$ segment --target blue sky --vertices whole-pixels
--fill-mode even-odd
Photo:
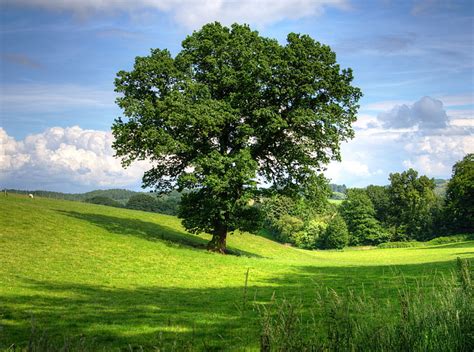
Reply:
[[[0,187],[37,188],[71,192],[113,187],[139,188],[141,175],[147,167],[146,163],[139,163],[123,171],[111,148],[110,125],[121,112],[114,104],[113,80],[117,71],[130,68],[135,57],[147,55],[150,48],[166,48],[176,54],[184,37],[210,21],[249,23],[264,36],[276,38],[283,44],[289,32],[305,33],[333,48],[342,67],[354,68],[355,83],[364,92],[358,121],[355,125],[356,137],[342,147],[343,162],[330,164],[326,175],[335,182],[355,186],[387,183],[388,174],[412,167],[431,177],[450,178],[452,164],[474,149],[474,53],[474,6],[472,1],[426,0],[403,1],[299,0],[230,1],[154,0],[119,1],[71,0],[0,0],[0,49]]]

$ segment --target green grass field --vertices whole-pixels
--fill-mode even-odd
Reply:
[[[259,348],[259,319],[253,303],[267,303],[273,296],[299,299],[308,303],[320,287],[329,287],[341,292],[347,289],[362,290],[375,299],[386,300],[395,297],[401,281],[429,286],[440,276],[452,271],[455,258],[474,258],[474,242],[416,248],[331,251],[307,251],[285,246],[260,236],[244,233],[231,235],[227,244],[236,255],[224,256],[206,252],[205,247],[208,237],[191,235],[185,232],[175,217],[68,201],[39,198],[32,200],[24,196],[0,196],[0,349],[11,345],[26,346],[33,325],[46,332],[53,339],[82,336],[92,339],[97,346],[108,348],[124,348],[128,346],[156,346],[165,341],[192,340],[196,348],[209,350]],[[249,270],[248,285],[245,289],[245,274]]]

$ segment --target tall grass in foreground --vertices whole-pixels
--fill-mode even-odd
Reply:
[[[342,295],[331,289],[316,290],[313,306],[308,308],[299,301],[286,299],[280,300],[273,298],[269,304],[253,304],[260,317],[261,325],[259,347],[262,352],[278,351],[378,351],[452,351],[469,352],[474,351],[474,287],[473,272],[470,261],[457,258],[457,270],[448,277],[444,277],[441,283],[435,284],[429,288],[404,284],[398,289],[398,296],[382,302],[366,295],[364,291],[357,293],[350,291]],[[18,347],[13,345],[5,351],[26,351],[31,352],[60,351],[65,352],[108,351],[108,349],[95,345],[94,340],[81,336],[74,339],[65,338],[62,342],[50,340],[46,332],[37,329],[32,320],[32,331],[27,346]],[[125,346],[119,351],[158,351],[162,352],[215,351],[211,344],[207,345],[205,341],[166,341],[159,335],[158,344],[150,348],[139,346]],[[248,270],[247,272],[242,304],[237,306],[236,313],[246,315]],[[248,348],[229,346],[229,350],[246,350],[259,348],[256,340],[254,345]]]
[[[302,314],[302,304],[289,300],[273,300],[270,305],[260,306],[261,328],[260,351],[467,351],[474,351],[474,311],[472,271],[469,262],[458,258],[457,265],[457,272],[448,278],[444,278],[442,283],[427,291],[419,286],[415,288],[405,285],[399,289],[398,300],[382,303],[364,295],[350,292],[343,296],[330,289],[316,295],[310,318]],[[387,312],[399,311],[394,316],[387,316]]]

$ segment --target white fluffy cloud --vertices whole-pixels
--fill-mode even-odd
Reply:
[[[145,162],[139,162],[126,169],[122,168],[119,160],[113,156],[114,152],[112,148],[113,137],[110,132],[82,129],[77,126],[68,128],[52,127],[41,133],[30,135],[24,139],[17,141],[0,128],[0,181],[3,187],[26,189],[70,190],[74,191],[104,187],[136,187],[140,182],[143,172],[150,166]]]
[[[197,28],[205,23],[217,20],[227,24],[239,21],[259,25],[265,25],[287,19],[297,19],[308,16],[321,14],[327,6],[342,9],[349,9],[348,0],[243,0],[239,1],[229,0],[138,0],[131,1],[125,0],[70,0],[66,1],[48,0],[1,0],[1,3],[8,5],[38,7],[56,11],[71,11],[80,16],[86,16],[93,13],[102,12],[112,13],[117,12],[140,13],[151,9],[171,14],[177,22],[190,28]]]
[[[461,160],[466,154],[474,152],[474,136],[472,133],[463,135],[442,135],[426,136],[414,138],[410,142],[406,144],[404,148],[408,152],[409,158],[404,161],[404,166],[413,168],[425,174],[436,177],[445,177],[451,173],[452,167],[455,162]]]
[[[330,164],[326,172],[324,173],[327,178],[329,178],[331,183],[341,184],[346,183],[349,178],[353,178],[355,180],[349,183],[352,185],[358,185],[356,180],[362,181],[361,184],[365,185],[367,180],[374,176],[382,174],[383,172],[381,169],[371,170],[367,164],[362,162],[358,160],[351,159],[351,155],[347,157],[341,162],[334,162]]]
[[[390,172],[400,172],[409,168],[413,168],[430,177],[449,178],[454,163],[462,159],[466,154],[474,152],[474,116],[472,107],[473,101],[471,95],[463,95],[438,98],[424,97],[414,103],[397,101],[376,103],[364,107],[365,112],[379,111],[378,115],[366,113],[359,115],[359,119],[354,125],[356,131],[355,139],[342,146],[342,163],[330,163],[326,176],[336,183],[345,183],[352,186],[364,186],[371,183],[386,183]]]

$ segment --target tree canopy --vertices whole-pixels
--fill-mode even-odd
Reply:
[[[209,232],[214,236],[208,248],[224,252],[227,232],[241,227],[242,215],[249,211],[249,199],[254,198],[256,190],[263,186],[288,195],[311,197],[319,193],[323,179],[319,173],[329,161],[340,159],[340,142],[353,136],[351,125],[355,120],[361,91],[351,85],[353,78],[351,69],[341,69],[332,50],[306,35],[290,33],[284,46],[275,40],[263,37],[245,25],[234,24],[229,29],[216,22],[206,25],[182,41],[182,49],[174,58],[167,49],[153,49],[148,57],[137,57],[132,71],[119,71],[115,82],[116,92],[121,94],[117,101],[125,116],[116,120],[113,126],[116,153],[126,166],[136,160],[149,159],[154,166],[144,174],[143,185],[164,193],[174,189],[191,190],[182,197],[180,215],[186,228],[194,233]]]
[[[451,230],[463,232],[474,232],[474,154],[471,153],[466,155],[462,160],[456,163],[453,167],[453,174],[451,179],[448,184],[446,194],[446,205],[448,218],[451,225]]]
[[[376,218],[376,212],[371,200],[364,189],[349,189],[347,199],[343,201],[339,209],[341,214],[347,225],[350,236],[350,245],[376,245],[385,241],[388,240],[388,235]]]
[[[418,178],[418,172],[412,169],[399,173],[392,173],[389,177],[391,183],[388,189],[389,196],[390,218],[391,223],[396,227],[396,236],[400,239],[408,239],[425,240],[432,234],[433,214],[437,201],[434,191],[435,185],[434,180],[423,175]]]

